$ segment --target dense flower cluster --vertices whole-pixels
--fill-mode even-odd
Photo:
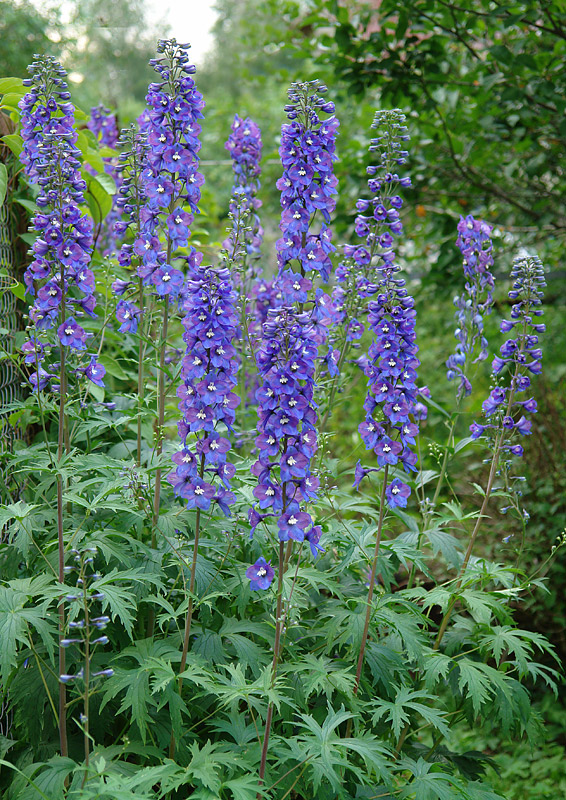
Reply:
[[[183,449],[172,457],[177,468],[167,476],[177,495],[186,500],[188,508],[208,509],[215,502],[227,516],[234,497],[229,487],[236,468],[226,460],[231,445],[222,428],[231,432],[239,399],[233,390],[237,382],[238,363],[233,343],[237,330],[235,307],[236,296],[233,290],[228,269],[199,266],[201,256],[193,251],[190,258],[185,305],[186,315],[183,320],[186,353],[183,359],[181,376],[184,382],[177,391],[182,418],[178,426]],[[220,478],[220,484],[213,485],[215,477]]]
[[[289,273],[288,280],[282,285],[286,302],[293,303],[312,286],[311,281],[305,274],[320,274],[323,281],[328,281],[332,265],[329,254],[335,249],[331,242],[330,216],[336,205],[337,180],[333,172],[333,163],[336,158],[335,143],[339,122],[334,115],[334,103],[325,101],[322,96],[327,90],[323,83],[313,82],[292,84],[288,94],[290,102],[285,107],[289,123],[282,125],[280,153],[284,171],[276,185],[281,192],[282,215],[280,225],[282,235],[276,244],[280,277],[284,271]],[[311,228],[315,215],[322,216],[323,223],[319,233],[312,233]],[[320,114],[332,116],[323,120]],[[295,282],[300,285],[299,289],[294,288]]]
[[[74,128],[74,109],[65,79],[66,73],[55,60],[47,56],[40,56],[29,68],[32,77],[24,82],[31,89],[20,101],[23,148],[21,159],[30,181],[41,188],[35,201],[41,210],[33,217],[33,226],[39,234],[32,248],[33,260],[25,272],[24,280],[28,293],[36,298],[28,314],[36,332],[23,346],[26,363],[37,367],[29,378],[34,389],[57,388],[60,376],[45,369],[42,365],[51,344],[82,353],[87,349],[88,334],[77,320],[86,315],[95,317],[95,278],[89,266],[92,249],[92,220],[80,210],[87,184],[80,174],[79,151],[76,147],[77,134]],[[88,366],[78,365],[75,370],[100,383],[105,369],[89,356]],[[56,343],[41,340],[41,334],[56,328]]]
[[[493,267],[492,244],[490,236],[493,227],[482,220],[477,220],[470,215],[459,220],[457,244],[463,255],[463,267],[466,280],[465,286],[466,294],[458,295],[454,298],[454,303],[457,308],[456,317],[458,324],[455,335],[458,341],[456,352],[450,355],[446,363],[448,381],[459,377],[460,383],[457,396],[468,396],[473,388],[466,373],[466,365],[487,359],[487,341],[483,332],[483,317],[492,311],[494,278],[489,269]],[[479,339],[480,351],[474,360],[469,362]]]
[[[259,482],[253,493],[258,505],[250,511],[249,517],[253,532],[261,520],[268,517],[277,517],[279,541],[308,541],[314,554],[319,550],[320,528],[314,525],[309,513],[302,509],[302,503],[316,500],[319,480],[311,474],[310,462],[317,449],[316,412],[313,403],[314,379],[314,365],[317,349],[309,333],[308,316],[287,307],[269,310],[267,322],[263,326],[264,340],[257,357],[257,361],[263,385],[256,393],[258,408],[258,435],[255,441],[258,452],[258,458],[251,470]]]
[[[178,297],[183,287],[183,273],[171,265],[173,252],[187,246],[194,215],[198,210],[200,190],[205,178],[198,172],[199,135],[202,129],[199,123],[204,105],[201,93],[197,91],[193,77],[196,68],[188,62],[187,45],[178,44],[174,38],[158,42],[158,53],[163,54],[150,62],[162,80],[151,84],[146,97],[149,116],[147,131],[149,147],[146,168],[143,173],[143,188],[147,203],[142,212],[142,226],[132,250],[143,258],[137,271],[146,285],[151,285],[160,297]],[[160,231],[164,234],[168,244],[167,251],[163,249],[159,236]],[[176,252],[176,258],[189,258]],[[185,205],[191,208],[190,212],[183,209]]]
[[[372,276],[355,278],[355,289],[362,295],[374,297],[368,304],[368,322],[373,334],[365,370],[368,380],[368,392],[364,406],[367,416],[358,429],[367,449],[375,452],[380,467],[401,465],[406,471],[414,470],[417,459],[413,449],[418,431],[416,422],[418,349],[416,344],[414,299],[408,294],[403,278],[398,277],[400,267],[394,262],[393,237],[402,231],[398,210],[402,205],[401,197],[393,193],[396,185],[410,185],[410,178],[401,178],[390,171],[392,163],[401,167],[409,154],[401,148],[401,142],[408,140],[403,114],[398,111],[376,113],[372,127],[382,129],[381,135],[372,140],[372,150],[377,153],[381,163],[368,169],[370,175],[369,188],[377,194],[372,201],[360,201],[357,208],[362,211],[372,210],[371,216],[360,214],[355,221],[358,234],[366,238],[367,247],[356,248],[351,255],[355,265],[371,265]],[[389,507],[406,506],[410,488],[396,477],[385,489]],[[362,471],[358,468],[356,486]]]
[[[514,302],[511,309],[511,320],[502,320],[500,328],[502,333],[509,333],[515,329],[513,338],[508,339],[500,348],[501,355],[494,357],[492,364],[495,385],[482,406],[486,421],[481,424],[474,422],[470,427],[472,437],[476,439],[483,435],[494,433],[499,437],[497,447],[519,457],[523,454],[522,445],[513,442],[514,434],[527,435],[531,434],[531,422],[524,413],[537,413],[536,399],[517,400],[516,396],[529,390],[531,382],[530,376],[541,373],[542,351],[540,347],[538,334],[545,331],[545,324],[534,321],[543,314],[541,307],[545,282],[543,265],[537,256],[516,258],[510,275],[514,280],[509,296]],[[508,386],[502,385],[502,378],[506,372],[509,377]]]
[[[249,118],[242,119],[236,114],[231,127],[231,133],[224,145],[231,155],[234,174],[234,184],[230,203],[233,231],[223,244],[231,258],[235,257],[234,229],[241,225],[247,228],[244,238],[245,260],[259,256],[263,233],[260,220],[257,212],[262,204],[257,196],[260,186],[259,178],[261,174],[260,162],[262,149],[261,132],[257,124]],[[253,263],[249,265],[252,274],[248,277],[254,277]]]

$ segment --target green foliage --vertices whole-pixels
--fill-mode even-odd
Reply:
[[[282,580],[282,618],[276,620],[276,589],[252,593],[244,576],[246,568],[277,535],[268,523],[250,540],[247,512],[252,496],[250,430],[238,428],[236,504],[232,518],[199,517],[199,556],[191,580],[197,513],[182,506],[164,482],[158,509],[153,507],[157,468],[168,468],[175,445],[177,358],[167,366],[168,399],[163,455],[157,453],[155,344],[148,335],[145,396],[136,400],[137,339],[113,330],[114,299],[109,287],[119,270],[115,262],[104,265],[96,253],[97,285],[106,315],[87,323],[106,370],[106,387],[70,387],[67,409],[69,448],[57,459],[57,402],[42,393],[12,404],[7,411],[28,435],[15,442],[8,466],[21,483],[21,494],[0,507],[0,684],[13,716],[8,736],[0,737],[0,790],[7,799],[136,800],[252,800],[256,797],[380,798],[416,800],[500,800],[511,797],[505,782],[537,778],[543,787],[563,784],[560,743],[555,743],[547,770],[528,758],[526,741],[539,748],[541,724],[529,696],[541,686],[555,693],[561,679],[552,646],[521,619],[525,597],[538,597],[540,569],[531,570],[527,550],[517,553],[486,542],[460,575],[469,534],[479,515],[474,489],[482,494],[481,457],[460,423],[446,445],[445,426],[452,419],[441,387],[431,403],[429,423],[423,427],[421,468],[412,484],[420,505],[386,515],[367,630],[368,580],[378,528],[378,504],[370,487],[365,494],[350,490],[365,383],[353,366],[345,376],[341,400],[319,450],[323,495],[316,509],[326,552],[314,562],[305,546],[289,552],[290,567]],[[486,50],[483,72],[476,54],[453,47],[454,29],[430,37],[421,2],[384,2],[381,9],[395,30],[395,47],[384,41],[387,25],[364,38],[365,12],[337,2],[311,3],[308,17],[294,16],[297,4],[247,1],[237,7],[221,2],[216,45],[224,60],[210,64],[202,89],[210,88],[205,147],[219,161],[232,113],[260,115],[268,164],[266,184],[281,172],[276,153],[284,82],[295,66],[285,42],[290,27],[296,40],[320,43],[319,64],[302,60],[305,78],[316,70],[336,71],[345,83],[336,103],[343,118],[342,205],[338,211],[338,229],[347,233],[367,154],[358,130],[369,117],[372,105],[356,102],[348,89],[369,90],[378,78],[383,99],[419,109],[419,201],[442,206],[433,246],[439,273],[454,259],[447,246],[449,186],[468,203],[482,205],[510,225],[536,214],[537,225],[551,225],[540,184],[558,150],[553,140],[543,152],[526,134],[532,110],[511,89],[526,80],[537,91],[560,75],[547,53],[520,52],[520,29],[537,23],[527,12],[488,8],[485,22],[471,6],[465,17],[475,44],[487,39],[488,22],[506,22],[500,39]],[[90,763],[85,762],[84,694],[78,682],[68,687],[70,758],[58,755],[58,609],[61,597],[77,588],[58,582],[57,497],[59,483],[64,497],[63,546],[67,565],[85,548],[94,548],[100,613],[109,616],[108,643],[92,655],[93,670],[114,670],[89,692]],[[81,96],[89,99],[103,87],[107,104],[145,92],[143,18],[138,2],[96,4],[80,2],[73,23],[90,44],[73,64],[93,81]],[[95,138],[83,129],[78,135],[87,183],[86,203],[95,224],[102,224],[117,188],[106,174]],[[423,372],[437,383],[451,320],[438,332],[446,306],[437,298],[424,313]],[[213,167],[202,236],[209,255],[221,231],[231,179]],[[533,500],[538,525],[562,510],[561,498],[543,490]],[[470,144],[481,106],[488,135],[485,154],[472,163]],[[0,80],[4,106],[16,121],[21,81]],[[259,782],[262,738],[268,720],[273,723],[265,779]],[[14,199],[34,214],[33,191],[22,181]],[[520,765],[498,754],[512,739],[525,755]],[[68,673],[76,675],[84,663],[79,647],[68,648]],[[275,675],[273,653],[278,622],[282,624],[282,655]],[[552,481],[541,475],[538,487],[559,486],[564,478],[557,460]],[[448,27],[446,4],[432,3],[433,18]],[[437,453],[447,454],[449,486],[443,486]],[[22,138],[16,132],[3,141],[18,156]],[[276,193],[266,193],[265,212],[280,210]],[[188,609],[193,613],[191,637],[182,651]],[[141,463],[135,464],[138,418],[141,422]],[[173,322],[169,343],[183,347],[178,326]],[[476,87],[468,103],[456,80]],[[154,330],[158,311],[150,301],[148,330]],[[77,606],[66,606],[66,624],[77,620]],[[487,168],[504,172],[504,187],[497,182]],[[441,501],[434,507],[425,500],[438,489]],[[482,519],[488,540],[496,523]],[[498,484],[496,498],[511,496],[506,487]],[[527,189],[534,192],[531,206],[523,210]],[[553,199],[561,190],[554,184],[544,190]],[[443,638],[437,632],[447,615],[450,619]],[[370,46],[383,55],[367,60]],[[357,661],[367,633],[365,659]],[[541,558],[548,548],[539,540]]]

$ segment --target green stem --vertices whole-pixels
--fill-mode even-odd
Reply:
[[[274,649],[272,668],[272,686],[275,681],[280,653],[281,631],[282,627],[283,581],[285,558],[284,542],[280,541],[279,547],[278,581],[276,615],[276,623]],[[271,727],[273,716],[273,702],[270,701],[267,712],[261,757],[259,775],[259,785],[262,786],[264,780]],[[258,791],[257,800],[261,800],[262,793]]]
[[[66,348],[60,344],[60,379],[58,433],[58,443],[57,454],[59,471],[57,477],[57,521],[58,543],[58,578],[60,585],[65,583],[65,574],[64,570],[65,562],[63,480],[60,472],[65,440],[66,418],[65,410],[66,392]],[[61,757],[67,757],[68,753],[67,726],[66,717],[66,685],[59,680],[59,734]],[[61,597],[58,609],[58,633],[59,639],[58,654],[59,676],[66,673],[66,652],[60,641],[65,637],[65,610],[63,600]],[[65,284],[64,265],[60,264],[60,281],[63,292],[61,303],[61,325],[65,324],[66,313],[64,288]]]
[[[386,491],[388,475],[388,465],[386,464],[384,469],[382,489],[380,499],[380,504],[377,533],[370,578],[366,613],[357,666],[354,690],[353,689],[354,696],[358,693],[369,630],[372,608],[372,603],[374,591],[378,559],[381,541],[382,532],[385,515],[386,497]]]
[[[182,673],[184,672],[187,660],[189,648],[194,606],[193,596],[195,586],[199,539],[200,535],[201,509],[197,507],[196,511],[195,530],[195,534],[189,584],[189,598],[185,624],[182,653],[179,667],[178,690],[181,696],[183,682]],[[169,756],[173,760],[175,751],[175,740],[173,730],[170,737]],[[204,473],[205,459],[205,455],[202,453],[200,463],[199,474],[202,479]]]
[[[137,402],[137,438],[136,461],[138,468],[141,466],[142,425],[141,415],[144,392],[144,343],[143,339],[144,315],[144,301],[143,282],[140,277],[138,286],[139,294],[139,304],[140,312],[138,328],[139,343],[138,356],[138,379]]]
[[[159,460],[163,450],[163,432],[165,412],[165,355],[167,339],[168,325],[169,296],[165,295],[162,323],[162,330],[159,354],[158,394],[157,399],[158,409],[157,430],[156,434],[157,438],[154,453]],[[157,528],[159,520],[162,469],[159,463],[156,469],[153,504],[151,543],[151,548],[156,550],[157,542]],[[153,636],[155,624],[155,610],[152,605],[149,610],[147,629],[147,639]]]

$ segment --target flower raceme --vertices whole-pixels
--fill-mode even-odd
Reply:
[[[91,108],[90,119],[86,126],[93,132],[101,146],[114,149],[117,147],[119,138],[115,114],[101,104]],[[99,233],[96,245],[103,255],[113,256],[118,251],[120,242],[114,225],[120,220],[121,213],[118,201],[120,194],[115,194],[112,199],[112,208],[106,217]],[[121,175],[118,169],[117,156],[103,156],[104,170],[113,180],[119,192],[121,183]],[[87,165],[87,170],[93,174],[97,174],[93,168]]]
[[[183,381],[177,392],[182,418],[178,426],[183,448],[172,457],[177,469],[169,474],[168,480],[174,487],[175,493],[186,501],[188,508],[209,509],[214,502],[228,516],[234,497],[229,485],[236,469],[226,459],[231,446],[226,435],[232,428],[239,399],[233,390],[237,382],[238,363],[233,343],[237,330],[235,306],[236,295],[232,287],[228,269],[199,266],[200,255],[192,252],[184,309],[186,313],[183,322],[186,353],[183,359],[181,376]]]
[[[279,152],[284,169],[283,176],[277,181],[277,187],[281,192],[282,213],[280,227],[282,234],[276,245],[280,277],[283,272],[290,272],[292,276],[319,275],[324,282],[328,281],[332,265],[329,255],[335,248],[331,243],[330,216],[336,205],[337,180],[333,171],[333,164],[336,159],[335,143],[339,122],[334,115],[334,103],[326,101],[322,96],[328,89],[318,81],[292,84],[288,94],[290,102],[284,107],[290,122],[282,126]],[[322,216],[323,223],[318,234],[311,230],[314,216]],[[284,296],[284,302],[294,302],[295,298]],[[311,289],[311,280],[307,278],[306,286]],[[321,114],[329,118],[322,120]]]
[[[358,428],[367,450],[374,450],[380,468],[399,465],[406,471],[414,471],[417,459],[413,449],[418,431],[416,422],[418,349],[416,344],[414,299],[408,294],[403,278],[398,277],[399,270],[392,247],[394,236],[403,232],[398,212],[403,200],[394,192],[397,185],[410,186],[410,179],[391,172],[393,165],[400,166],[406,162],[407,153],[400,144],[408,138],[404,114],[396,110],[377,113],[373,125],[382,134],[372,140],[371,149],[379,154],[380,164],[367,169],[372,178],[368,182],[369,189],[377,193],[371,201],[359,201],[358,209],[372,214],[360,214],[356,220],[356,231],[366,239],[366,246],[353,249],[349,263],[341,266],[340,277],[358,296],[372,297],[367,307],[368,322],[373,335],[365,371],[368,381],[368,391],[364,406],[367,416]],[[385,496],[390,507],[406,507],[410,487],[396,478],[387,486]],[[356,473],[356,486],[367,473],[359,464]],[[345,318],[351,330],[352,320]]]
[[[258,479],[258,486],[253,490],[257,505],[248,513],[253,532],[261,520],[270,517],[277,518],[279,541],[307,541],[320,536],[320,532],[313,524],[311,516],[300,507],[304,503],[317,499],[318,479],[311,473],[310,462],[317,448],[316,413],[313,403],[314,381],[314,366],[317,350],[310,333],[308,316],[288,307],[269,310],[267,320],[263,327],[264,341],[256,359],[263,383],[256,393],[258,408],[258,435],[255,441],[259,455],[251,471]]]
[[[23,346],[26,363],[37,367],[30,377],[33,389],[56,388],[57,369],[51,372],[42,365],[52,346],[57,350],[65,346],[77,356],[76,372],[88,376],[94,369],[99,385],[105,370],[86,352],[89,335],[78,321],[85,316],[95,317],[94,275],[89,266],[92,250],[92,220],[81,212],[86,184],[80,173],[79,151],[76,146],[77,134],[74,128],[74,109],[65,79],[66,73],[52,57],[40,56],[29,68],[32,77],[23,82],[31,89],[20,101],[23,148],[21,158],[29,180],[41,188],[36,203],[41,210],[33,217],[33,226],[38,236],[32,248],[33,260],[25,272],[24,280],[28,293],[36,298],[28,313],[35,332]],[[55,342],[46,341],[47,331],[55,329]],[[83,364],[82,355],[88,356],[88,365]]]
[[[529,390],[532,376],[541,373],[542,350],[539,345],[539,334],[545,332],[545,324],[536,321],[543,313],[541,307],[545,282],[543,265],[537,256],[515,258],[511,274],[514,282],[508,296],[514,302],[511,308],[511,319],[502,321],[500,327],[502,333],[514,333],[513,338],[507,339],[500,349],[500,356],[495,356],[492,363],[494,386],[482,406],[485,419],[480,423],[474,422],[470,427],[472,437],[476,439],[482,436],[497,437],[500,449],[512,455],[522,456],[523,448],[516,440],[515,434],[523,436],[531,434],[531,422],[524,413],[537,413],[537,404],[533,397],[521,401],[516,397]],[[503,385],[504,375],[508,376],[507,385]]]
[[[458,397],[466,397],[471,393],[472,387],[467,373],[467,365],[487,359],[487,341],[483,332],[483,317],[492,311],[494,278],[490,270],[493,264],[491,233],[492,227],[482,220],[477,220],[470,215],[459,221],[457,244],[463,255],[463,267],[466,280],[465,287],[466,294],[457,295],[454,299],[454,303],[457,308],[456,317],[458,324],[455,335],[458,340],[455,353],[451,354],[446,363],[448,380],[459,379]],[[480,351],[474,360],[470,361],[479,339]]]
[[[230,207],[233,223],[233,231],[223,244],[230,258],[236,260],[234,229],[243,224],[247,229],[244,238],[244,260],[258,257],[263,237],[263,230],[257,212],[262,204],[257,196],[260,186],[259,178],[261,174],[260,164],[262,148],[261,132],[259,126],[249,118],[242,119],[236,114],[231,127],[231,133],[224,145],[231,155],[234,175],[234,182]],[[242,277],[244,283],[256,276],[252,262],[249,268],[252,274],[248,275],[245,267]]]
[[[142,175],[146,203],[141,216],[141,227],[133,248],[143,259],[137,271],[145,284],[153,287],[159,296],[180,297],[183,286],[183,273],[171,265],[172,253],[187,246],[194,214],[198,213],[199,192],[205,178],[198,172],[199,133],[204,101],[196,88],[193,76],[196,68],[190,64],[186,45],[178,44],[175,39],[160,40],[157,48],[161,56],[149,62],[163,80],[150,84],[146,99],[148,110],[147,133],[149,148],[146,168]],[[158,236],[161,232],[169,244],[165,251]],[[188,259],[186,255],[177,253],[177,258]]]

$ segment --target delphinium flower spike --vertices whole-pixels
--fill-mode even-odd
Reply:
[[[154,450],[155,456],[158,460],[163,450],[163,431],[165,407],[165,357],[169,318],[172,311],[170,300],[178,300],[182,309],[184,294],[184,274],[173,262],[179,264],[190,260],[192,251],[187,251],[191,225],[198,208],[203,177],[198,171],[199,134],[204,102],[201,94],[196,88],[194,79],[195,67],[189,63],[188,45],[180,44],[174,38],[158,41],[158,57],[149,61],[162,80],[150,84],[146,98],[149,119],[146,127],[149,146],[146,169],[143,174],[143,190],[146,197],[146,205],[142,212],[142,228],[134,245],[134,252],[141,252],[142,260],[138,273],[146,287],[150,287],[162,301],[163,310],[159,347],[159,363],[157,401],[157,439]],[[156,547],[156,532],[159,515],[161,484],[161,466],[156,468],[153,507],[152,546]],[[153,623],[151,618],[147,634],[151,634]]]
[[[276,184],[281,193],[282,214],[280,224],[282,235],[276,244],[279,270],[278,287],[282,294],[282,304],[299,304],[301,310],[308,294],[313,289],[315,277],[326,283],[329,279],[332,266],[330,255],[335,249],[331,242],[332,234],[329,224],[336,205],[337,179],[334,174],[335,143],[339,122],[334,113],[334,104],[323,97],[327,90],[326,85],[316,81],[293,83],[288,92],[289,103],[284,107],[289,121],[282,125],[279,153],[285,171]],[[321,218],[321,224],[315,232],[314,225],[316,217]]]
[[[230,152],[234,176],[229,216],[231,221],[228,238],[223,242],[225,263],[231,272],[235,286],[239,294],[240,318],[240,335],[235,342],[241,365],[239,377],[239,391],[244,411],[248,404],[248,391],[256,384],[255,365],[255,354],[261,335],[261,309],[255,299],[260,273],[260,249],[263,237],[263,230],[258,212],[262,204],[257,196],[260,186],[262,142],[260,127],[249,117],[242,119],[236,114],[231,127],[231,132],[225,144],[226,149]],[[270,282],[261,281],[264,292]]]
[[[451,616],[462,581],[496,481],[500,477],[507,477],[512,464],[512,456],[523,456],[523,447],[519,442],[522,437],[531,433],[531,420],[525,415],[538,412],[535,398],[519,399],[531,387],[531,376],[541,373],[542,350],[539,345],[539,334],[545,331],[545,324],[537,320],[544,314],[541,305],[545,281],[543,265],[537,256],[527,256],[514,259],[511,275],[513,282],[509,297],[512,301],[510,320],[502,320],[500,327],[501,333],[514,333],[500,348],[501,356],[495,356],[492,363],[493,383],[489,396],[482,404],[484,418],[480,423],[474,422],[470,425],[471,438],[484,440],[492,453],[489,473],[481,507],[456,580],[456,591],[445,613],[436,638],[435,649],[439,647]]]
[[[398,109],[376,112],[372,126],[379,134],[371,140],[369,151],[379,153],[380,163],[367,167],[368,187],[371,197],[358,200],[356,206],[355,232],[363,240],[361,244],[345,245],[343,249],[345,257],[336,270],[336,284],[333,290],[331,302],[326,304],[326,312],[333,326],[326,359],[332,382],[321,427],[325,430],[327,420],[331,413],[343,366],[353,348],[357,348],[365,330],[369,301],[382,291],[381,283],[383,276],[396,262],[395,241],[404,231],[400,216],[403,202],[399,189],[411,187],[411,177],[398,175],[398,168],[406,162],[405,142],[409,140],[404,113]],[[358,360],[362,367],[368,366],[364,358]]]
[[[372,140],[371,149],[378,154],[379,164],[368,169],[371,179],[368,185],[377,194],[372,201],[362,201],[360,211],[372,211],[371,216],[358,215],[356,226],[358,234],[365,236],[368,246],[354,250],[349,269],[359,262],[369,268],[364,276],[353,275],[351,289],[372,297],[368,304],[368,322],[373,335],[365,371],[368,381],[368,390],[364,405],[366,416],[358,428],[367,450],[372,450],[383,473],[376,538],[370,576],[365,622],[358,656],[354,692],[358,692],[368,635],[378,558],[386,508],[406,507],[411,487],[398,477],[390,478],[389,472],[392,467],[401,467],[407,472],[415,470],[417,456],[413,449],[418,431],[416,422],[418,349],[416,344],[414,300],[408,293],[392,248],[393,236],[402,232],[398,209],[402,206],[402,199],[393,192],[396,185],[409,185],[411,180],[391,172],[391,168],[405,165],[408,154],[401,146],[408,138],[404,114],[398,110],[376,112],[373,127],[379,129],[381,135]],[[368,473],[358,464],[356,471],[356,485]],[[351,326],[352,319],[345,321]]]
[[[234,276],[248,286],[258,274],[258,261],[263,235],[263,229],[257,212],[261,207],[261,202],[257,196],[260,186],[259,178],[261,174],[260,164],[262,149],[261,131],[258,125],[249,117],[242,119],[236,114],[231,127],[231,132],[224,146],[229,151],[232,161],[234,180],[230,209],[232,216],[232,231],[223,244],[230,258],[234,259],[234,232],[241,224],[246,228],[242,249],[243,262],[240,266],[240,274]]]
[[[173,456],[175,470],[168,475],[168,481],[174,486],[175,494],[185,501],[187,508],[196,510],[189,587],[189,597],[179,674],[185,669],[190,639],[193,610],[193,598],[202,512],[218,508],[227,516],[235,499],[230,487],[235,468],[226,457],[231,447],[229,434],[232,430],[239,399],[234,390],[237,383],[238,362],[234,342],[237,330],[236,295],[232,287],[229,271],[222,267],[200,266],[201,254],[192,251],[184,307],[186,314],[183,319],[183,339],[186,345],[181,374],[183,381],[177,392],[182,418],[178,426],[183,449]],[[169,755],[174,755],[175,741],[172,735]],[[179,692],[182,686],[182,678],[179,678]]]
[[[414,471],[417,459],[413,449],[418,430],[415,420],[415,406],[417,402],[416,370],[420,363],[417,356],[414,301],[405,287],[405,280],[399,276],[400,267],[395,263],[395,254],[390,246],[391,235],[386,232],[380,236],[379,261],[373,268],[372,284],[365,289],[373,298],[368,304],[368,321],[374,337],[368,352],[369,360],[365,370],[368,380],[368,391],[365,403],[366,418],[358,428],[367,450],[374,450],[379,467],[401,466],[407,471]],[[384,224],[401,232],[397,209],[400,205],[400,198],[378,196],[375,200],[373,217],[382,223],[382,217],[393,221]],[[406,506],[410,488],[396,478],[385,489],[389,507]],[[373,126],[379,128],[384,125],[389,130],[401,131],[405,140],[404,115],[398,111],[377,113]],[[381,163],[372,169],[372,175],[389,168],[389,148],[395,139],[387,135],[383,137],[386,147],[380,150],[381,136],[374,140],[374,147],[381,157]],[[406,162],[407,151],[394,149],[396,163],[400,166]],[[371,223],[358,217],[357,227],[370,227]],[[390,173],[386,172],[383,178],[387,187],[392,183]],[[381,176],[374,179],[378,192],[381,188]],[[397,212],[389,217],[390,210]],[[377,239],[377,231],[372,234]]]
[[[492,227],[482,220],[478,220],[470,215],[459,220],[457,244],[463,255],[463,269],[466,280],[465,293],[454,297],[454,303],[457,308],[456,317],[458,324],[455,335],[458,340],[455,353],[448,358],[446,365],[448,369],[447,376],[449,380],[459,378],[458,397],[467,397],[471,392],[472,388],[468,373],[469,365],[487,359],[487,342],[483,330],[483,318],[492,311],[494,279],[490,269],[493,265],[491,233]],[[472,357],[479,341],[479,354],[474,358]]]
[[[23,82],[30,90],[20,101],[23,148],[21,159],[30,182],[41,189],[35,201],[40,210],[33,218],[33,226],[39,234],[32,247],[33,259],[25,273],[24,280],[28,293],[35,298],[29,313],[31,333],[23,348],[25,360],[34,367],[30,382],[40,401],[40,392],[48,388],[59,393],[59,410],[57,460],[61,460],[64,452],[67,426],[66,406],[68,369],[72,368],[76,375],[94,376],[100,384],[105,371],[87,351],[88,334],[79,322],[84,315],[95,316],[94,275],[89,266],[92,248],[92,221],[81,212],[86,184],[80,173],[79,151],[75,145],[78,135],[74,128],[74,109],[65,79],[66,73],[58,62],[48,56],[38,56],[28,69],[32,77]],[[65,559],[63,479],[59,473],[57,484],[58,580],[63,584]],[[67,756],[66,703],[65,685],[61,683],[59,694],[59,728],[61,755]],[[61,644],[65,626],[65,605],[59,604],[59,673],[65,675],[65,651]]]

